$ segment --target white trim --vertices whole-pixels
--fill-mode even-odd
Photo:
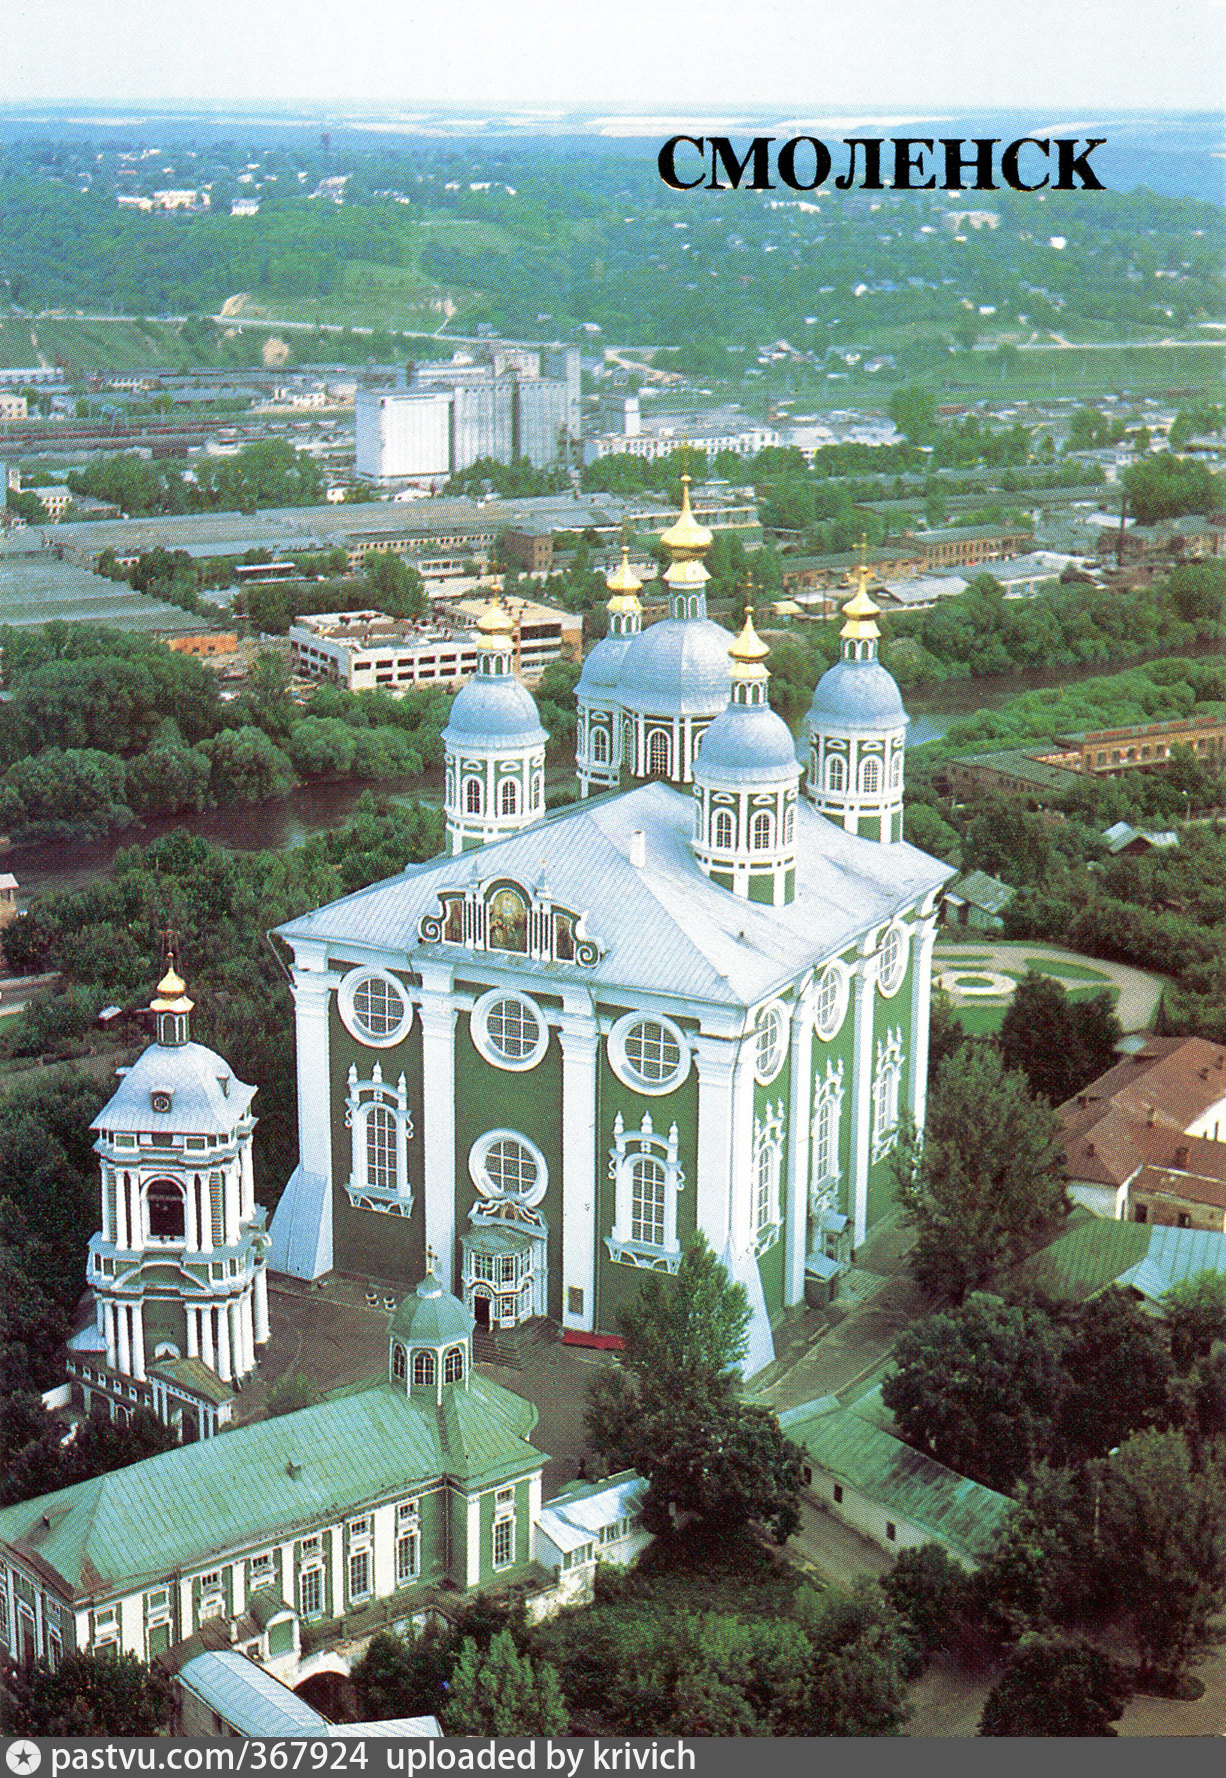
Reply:
[[[655,1133],[650,1114],[645,1112],[638,1130],[627,1133],[620,1111],[614,1121],[614,1143],[610,1151],[609,1174],[615,1185],[615,1220],[612,1233],[605,1242],[613,1262],[675,1272],[680,1262],[681,1249],[677,1234],[676,1199],[686,1180],[678,1159],[679,1128],[673,1122],[666,1136]],[[662,1168],[662,1214],[663,1238],[661,1242],[647,1241],[634,1235],[634,1174],[636,1165],[648,1159]]]
[[[346,1030],[365,1047],[389,1048],[402,1041],[412,1023],[414,1006],[407,985],[386,969],[375,966],[360,966],[347,973],[341,982],[337,997],[338,1011]],[[354,998],[361,987],[371,980],[382,981],[400,1000],[403,1010],[400,1020],[385,1036],[373,1035],[361,1024],[354,1010]]]
[[[882,934],[880,944],[878,974],[878,988],[883,997],[889,999],[897,993],[905,979],[910,949],[910,930],[901,921],[895,920],[888,925]],[[897,937],[898,944],[893,959],[893,965],[887,974],[887,946],[893,937]]]
[[[850,973],[840,959],[832,959],[823,969],[815,984],[813,994],[814,1030],[819,1039],[828,1043],[838,1034],[846,1016],[850,990]],[[823,1019],[821,1011],[823,993],[827,986],[834,990],[831,1008]]]
[[[637,1093],[650,1096],[660,1096],[674,1091],[688,1078],[691,1062],[690,1043],[678,1025],[662,1014],[636,1010],[620,1017],[609,1032],[607,1046],[610,1065],[619,1079]],[[679,1051],[679,1062],[670,1075],[664,1079],[655,1081],[642,1077],[630,1062],[626,1052],[626,1041],[631,1031],[640,1024],[657,1024],[676,1044]]]
[[[777,1078],[789,1057],[789,1041],[791,1008],[781,1000],[775,999],[761,1008],[755,1024],[754,1041],[755,1077],[760,1084],[769,1084]],[[765,1070],[760,1066],[760,1042],[767,1019],[772,1016],[777,1017],[776,1043]]]
[[[497,1128],[486,1132],[474,1142],[469,1152],[468,1167],[471,1179],[481,1197],[487,1204],[532,1210],[544,1199],[548,1186],[548,1170],[545,1158],[539,1148],[522,1132],[508,1128]],[[525,1150],[537,1169],[536,1181],[527,1192],[508,1196],[500,1190],[486,1169],[487,1156],[492,1148],[501,1141],[515,1142]]]
[[[499,1069],[515,1072],[526,1072],[537,1066],[549,1046],[549,1023],[534,998],[515,988],[495,987],[479,997],[470,1012],[469,1029],[473,1045],[484,1058]],[[488,1025],[489,1016],[495,1007],[507,1001],[517,1003],[527,1011],[537,1025],[537,1039],[532,1049],[522,1058],[512,1059],[498,1049],[490,1035]]]
[[[351,1131],[351,1169],[346,1189],[350,1203],[357,1208],[392,1212],[404,1216],[411,1215],[414,1202],[408,1179],[407,1143],[415,1134],[412,1117],[408,1109],[406,1078],[402,1071],[396,1086],[383,1082],[381,1066],[376,1062],[368,1079],[359,1078],[355,1064],[351,1065],[348,1074],[345,1122]],[[368,1172],[369,1157],[367,1134],[370,1118],[376,1110],[386,1111],[393,1121],[395,1184],[389,1187],[371,1183]]]

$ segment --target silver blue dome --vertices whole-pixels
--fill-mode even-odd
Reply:
[[[624,708],[649,715],[716,715],[726,706],[730,693],[732,664],[728,652],[733,638],[720,626],[704,618],[670,618],[654,624],[630,640],[617,683],[617,698]]]
[[[897,683],[878,660],[859,661],[841,660],[829,669],[818,682],[806,719],[807,725],[825,732],[833,731],[852,734],[893,732],[909,724]]]
[[[576,690],[578,697],[586,693],[593,696],[611,694],[617,684],[625,655],[636,636],[628,635],[608,635],[595,644],[585,659]]]
[[[694,764],[695,779],[717,783],[778,783],[797,779],[799,772],[795,742],[785,722],[766,704],[731,703],[703,734]]]
[[[537,708],[531,695],[519,681],[509,675],[479,675],[467,683],[454,698],[443,738],[444,742],[526,746],[544,745],[548,737],[541,725]]]

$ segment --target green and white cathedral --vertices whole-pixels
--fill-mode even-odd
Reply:
[[[667,544],[670,617],[643,630],[635,580],[625,563],[610,579],[610,634],[590,652],[577,690],[579,803],[544,814],[544,735],[532,696],[512,677],[509,626],[495,604],[481,621],[480,671],[456,697],[446,734],[446,853],[280,928],[293,954],[301,1160],[272,1219],[270,1267],[306,1279],[336,1270],[416,1283],[429,1251],[479,1327],[506,1328],[548,1316],[574,1341],[614,1333],[646,1270],[674,1272],[687,1237],[700,1229],[748,1291],[753,1313],[747,1373],[773,1358],[771,1329],[811,1284],[827,1290],[892,1202],[889,1160],[905,1111],[923,1124],[936,901],[950,869],[902,841],[904,711],[897,685],[877,659],[877,614],[862,580],[844,615],[842,658],[817,685],[800,749],[767,700],[766,650],[748,620],[736,640],[706,616],[704,558],[712,538],[691,516],[688,488]]]

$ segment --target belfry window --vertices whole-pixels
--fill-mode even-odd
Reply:
[[[519,787],[515,779],[505,779],[500,786],[500,813],[504,816],[511,816],[519,813]]]
[[[472,815],[481,815],[483,808],[483,787],[479,779],[471,777],[466,779],[464,788],[465,798],[465,813]]]
[[[182,1188],[171,1180],[156,1180],[149,1187],[146,1195],[149,1239],[154,1240],[183,1240],[185,1235],[185,1202]]]
[[[715,812],[712,827],[712,843],[715,850],[726,852],[731,850],[734,844],[734,820],[731,812],[726,809],[720,809]]]
[[[774,816],[766,811],[760,811],[753,816],[752,827],[752,850],[757,851],[766,851],[772,849],[774,834]]]

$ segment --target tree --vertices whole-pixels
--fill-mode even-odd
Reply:
[[[1226,1278],[1215,1272],[1203,1272],[1172,1287],[1162,1300],[1171,1342],[1172,1359],[1177,1371],[1185,1372],[1199,1359],[1207,1357],[1215,1343],[1226,1338]]]
[[[1122,1667],[1086,1642],[1031,1636],[1024,1637],[985,1702],[978,1731],[980,1736],[1075,1737],[1115,1737],[1117,1732],[1111,1725],[1125,1707],[1132,1690]]]
[[[904,1205],[919,1231],[911,1262],[917,1280],[930,1295],[957,1303],[1018,1262],[1050,1235],[1069,1210],[1059,1120],[1054,1111],[1031,1100],[1024,1074],[1006,1070],[996,1049],[982,1044],[965,1044],[943,1063],[928,1102],[923,1148],[910,1175],[899,1178]]]
[[[910,445],[923,445],[931,442],[936,429],[936,402],[932,391],[909,384],[892,392],[887,410],[891,419]]]
[[[812,1600],[801,1599],[801,1622],[809,1637],[812,1650],[806,1732],[809,1736],[881,1736],[898,1734],[908,1714],[904,1699],[903,1648],[895,1613],[878,1588],[863,1578],[847,1594],[834,1589]]]
[[[41,1662],[27,1672],[10,1668],[4,1679],[13,1701],[8,1732],[17,1735],[69,1737],[90,1736],[153,1736],[167,1733],[174,1713],[174,1687],[169,1677],[128,1654],[113,1656],[74,1653],[66,1656],[54,1671]]]
[[[773,1413],[738,1401],[733,1389],[738,1367],[746,1351],[749,1304],[744,1287],[733,1282],[700,1233],[687,1244],[675,1278],[666,1282],[654,1273],[645,1280],[635,1305],[620,1318],[625,1345],[617,1365],[600,1372],[590,1385],[586,1425],[590,1441],[613,1467],[634,1467],[650,1481],[643,1516],[655,1531],[669,1530],[675,1513],[693,1512],[709,1525],[742,1525],[752,1518],[768,1524],[782,1544],[798,1522],[796,1503],[801,1474],[798,1449],[783,1438]]]
[[[901,1551],[893,1567],[880,1578],[879,1587],[902,1621],[913,1634],[920,1653],[925,1658],[950,1645],[960,1619],[970,1606],[969,1572],[951,1556],[942,1544],[932,1542]]]
[[[1041,1309],[1011,1304],[978,1292],[956,1308],[930,1316],[902,1332],[894,1351],[894,1367],[882,1386],[882,1402],[893,1411],[901,1436],[940,1462],[995,1489],[1010,1492],[1019,1476],[1052,1450],[1053,1420],[1063,1393],[1062,1358],[1067,1337]]]
[[[494,1637],[485,1653],[472,1638],[465,1640],[451,1679],[450,1697],[444,1711],[448,1733],[459,1735],[488,1736],[566,1734],[569,1723],[555,1667],[543,1661],[535,1666],[530,1657],[519,1653],[509,1630],[503,1630]]]
[[[246,726],[224,730],[203,746],[210,762],[210,786],[213,797],[222,806],[261,802],[287,793],[296,782],[291,761],[259,727]]]
[[[431,1626],[405,1636],[388,1631],[377,1632],[351,1673],[362,1717],[374,1721],[437,1713],[452,1663],[444,1635]]]
[[[1062,983],[1031,968],[1017,987],[1001,1023],[1000,1044],[1005,1068],[1021,1070],[1027,1077],[1032,1092],[1058,1106],[1116,1062],[1114,1047],[1122,1034],[1107,991],[1086,1002],[1071,1002]]]
[[[1141,1427],[1166,1425],[1169,1413],[1168,1398],[1173,1366],[1160,1328],[1128,1291],[1113,1287],[1089,1299],[1078,1309],[1064,1358],[1067,1385],[1063,1398],[1055,1406],[1059,1437],[1067,1458],[1101,1457]]]

